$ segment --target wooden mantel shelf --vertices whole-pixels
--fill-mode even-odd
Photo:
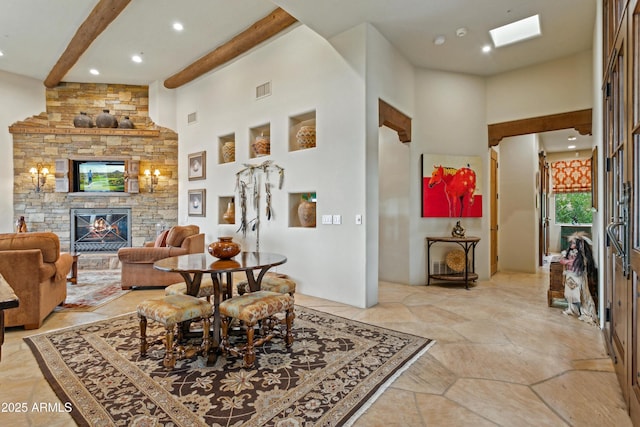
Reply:
[[[9,132],[13,134],[43,134],[66,135],[96,135],[121,136],[159,137],[160,133],[159,129],[131,129],[109,128],[57,128],[49,127],[27,126],[20,126],[14,125],[9,127]]]

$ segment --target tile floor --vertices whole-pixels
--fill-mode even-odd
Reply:
[[[415,286],[381,283],[378,305],[367,310],[299,294],[295,295],[298,304],[357,320],[432,338],[437,341],[428,352],[401,375],[356,422],[356,426],[601,426],[631,426],[611,362],[606,352],[602,333],[599,329],[562,314],[560,308],[548,308],[546,300],[548,273],[542,270],[535,274],[499,273],[490,280],[482,281],[467,291],[463,286],[454,284]],[[68,426],[74,423],[68,414],[54,411],[57,398],[42,375],[32,354],[21,338],[41,332],[106,318],[118,314],[133,311],[140,300],[162,294],[162,290],[136,290],[92,312],[63,312],[50,315],[40,330],[30,331],[14,328],[7,330],[0,366],[0,426]],[[30,409],[20,414],[10,408],[10,404],[26,402]],[[49,411],[39,412],[31,410],[33,403],[51,403]]]

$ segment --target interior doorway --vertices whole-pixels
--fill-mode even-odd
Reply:
[[[491,189],[497,188],[497,174],[493,174],[493,155],[495,151],[492,147],[498,146],[501,140],[506,137],[534,134],[565,129],[575,129],[580,135],[592,135],[592,109],[585,109],[576,111],[499,123],[488,125],[488,144],[492,155]],[[545,222],[549,218],[545,215],[539,215],[539,228],[542,238],[538,250],[539,254],[538,259],[542,260],[546,250],[545,245],[548,240],[544,238]],[[492,235],[490,241],[492,258],[491,263],[491,275],[497,272],[498,266],[496,258],[496,270],[494,271],[493,253],[498,254],[498,240],[497,235],[500,227],[496,218],[496,240],[493,239],[493,217],[491,218]],[[491,196],[491,211],[498,209],[498,197],[497,192],[495,197]],[[548,209],[548,203],[543,205],[541,199],[539,209]],[[544,184],[539,181],[538,185]],[[496,162],[496,171],[498,166]]]

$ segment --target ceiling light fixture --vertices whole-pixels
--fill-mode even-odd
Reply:
[[[142,62],[142,57],[139,55],[133,55],[131,58],[133,62],[140,63]]]
[[[575,149],[576,147],[576,145],[570,145],[566,148],[571,149]]]
[[[541,34],[539,15],[533,15],[533,16],[496,28],[489,31],[495,47],[500,47],[540,36]]]
[[[182,24],[178,22],[175,22],[173,25],[173,29],[177,31],[182,31],[184,28]]]
[[[483,53],[487,53],[491,52],[492,48],[490,45],[486,45],[482,47],[482,51]]]
[[[568,139],[570,141],[574,141],[578,138],[575,136],[569,136]]]
[[[446,41],[446,37],[443,35],[439,35],[433,40],[434,45],[443,45]]]
[[[0,52],[0,57],[3,56],[4,56],[4,54],[1,50]]]
[[[456,35],[459,37],[463,37],[467,35],[467,29],[463,27],[456,29]]]
[[[88,71],[93,75],[99,75],[100,73],[97,69],[93,69],[93,68]]]

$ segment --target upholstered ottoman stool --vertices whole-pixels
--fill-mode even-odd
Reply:
[[[206,297],[206,300],[210,302],[211,298],[214,294],[213,282],[210,276],[202,278],[199,290],[197,297],[200,298]],[[165,295],[187,295],[187,287],[185,282],[180,282],[167,286],[165,289]],[[223,282],[221,288],[221,294],[223,298],[227,298],[231,296],[228,292],[226,283]]]
[[[213,306],[208,302],[195,297],[184,295],[170,295],[162,298],[143,301],[137,305],[137,311],[140,321],[140,355],[146,355],[148,347],[146,336],[147,320],[150,319],[161,323],[165,328],[165,355],[163,363],[166,368],[174,368],[176,359],[189,358],[200,351],[204,357],[208,357],[210,342],[209,335],[210,319],[213,314]],[[174,336],[176,328],[181,322],[202,319],[203,325],[203,337],[200,349],[190,346],[184,346],[179,343],[174,349]]]
[[[268,272],[264,276],[261,282],[261,286],[260,290],[282,293],[291,295],[292,297],[296,289],[296,282],[287,275],[278,273]],[[240,295],[249,292],[249,285],[246,280],[238,283],[237,288]]]
[[[292,326],[294,315],[294,298],[288,294],[266,291],[256,291],[228,299],[220,303],[219,307],[221,319],[221,348],[223,352],[243,357],[245,367],[253,367],[255,360],[255,346],[259,346],[270,340],[276,335],[275,326],[278,322],[274,316],[278,313],[284,312],[286,329],[284,338],[287,348],[293,344]],[[246,328],[246,341],[244,345],[231,346],[229,339],[230,322],[234,319],[238,319]],[[260,338],[254,341],[254,327],[260,322]]]

